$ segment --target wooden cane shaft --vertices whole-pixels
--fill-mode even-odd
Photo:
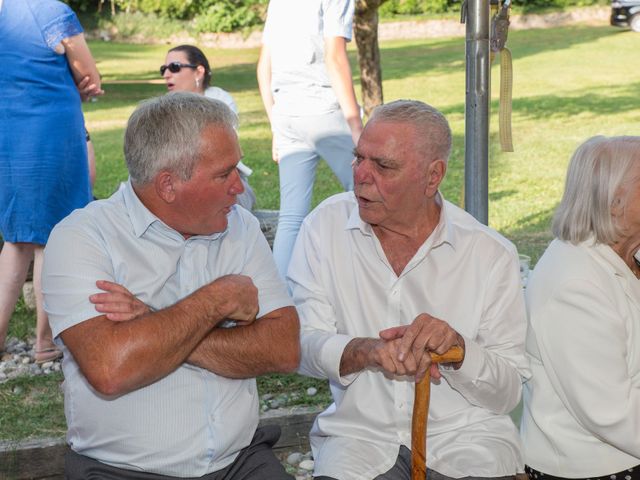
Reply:
[[[430,398],[430,372],[428,369],[425,377],[416,384],[414,398],[414,402],[412,420],[412,457],[411,480],[425,480],[426,476],[426,443],[427,423]],[[458,346],[454,346],[444,354],[440,355],[435,353],[431,353],[431,359],[433,363],[454,363],[462,361],[464,356],[464,352],[462,348]]]
[[[426,437],[427,421],[430,398],[430,373],[428,370],[426,375],[421,381],[416,384],[415,389],[414,402],[412,420],[412,457],[411,480],[425,480],[426,476]]]

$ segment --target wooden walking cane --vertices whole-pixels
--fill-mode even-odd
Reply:
[[[427,424],[430,396],[430,370],[427,370],[426,375],[420,382],[416,384],[412,419],[412,459],[411,480],[425,480],[426,476],[426,442]],[[458,346],[454,346],[444,354],[440,355],[435,353],[431,353],[431,359],[432,363],[453,363],[462,361],[464,356],[464,352],[462,348]]]

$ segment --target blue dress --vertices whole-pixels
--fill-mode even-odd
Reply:
[[[55,0],[4,0],[0,9],[0,57],[2,64],[0,71],[0,233],[5,241],[45,244],[53,227],[73,210],[85,206],[91,199],[84,125],[80,99],[65,55],[58,54],[53,50],[63,39],[82,33],[82,28],[74,12],[66,5]]]

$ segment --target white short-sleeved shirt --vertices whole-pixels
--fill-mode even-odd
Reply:
[[[413,378],[387,377],[382,372],[369,369],[342,378],[338,372],[344,347],[355,337],[378,338],[379,331],[394,326],[410,324],[420,313],[428,313],[447,322],[465,338],[466,350],[464,363],[458,371],[443,370],[443,381],[432,385],[428,430],[428,466],[449,477],[491,477],[511,475],[523,469],[518,431],[508,414],[520,401],[522,378],[530,375],[524,349],[526,322],[517,251],[510,242],[457,207],[443,200],[439,224],[398,277],[393,271],[371,226],[361,220],[353,192],[334,195],[316,208],[303,222],[288,271],[289,283],[301,321],[301,374],[330,379],[334,404],[317,417],[310,435],[315,461],[315,475],[351,480],[371,479],[392,468],[401,445],[411,446],[411,420],[415,388]]]
[[[93,202],[83,209],[77,210],[55,227],[45,250],[43,281],[45,306],[56,341],[64,351],[63,369],[64,373],[65,412],[68,426],[67,439],[73,451],[120,468],[183,477],[198,477],[228,466],[250,442],[259,421],[257,389],[254,379],[229,379],[185,363],[164,379],[116,398],[107,398],[94,391],[59,336],[62,331],[99,315],[87,297],[99,291],[94,283],[101,279],[122,284],[134,295],[155,310],[170,306],[202,286],[225,274],[242,274],[251,277],[259,292],[259,316],[292,304],[275,267],[271,252],[255,217],[236,205],[228,216],[228,228],[223,232],[207,236],[193,236],[187,240],[156,217],[143,205],[128,182],[109,199]]]
[[[352,26],[354,11],[354,0],[270,0],[262,41],[269,48],[271,59],[271,85],[274,102],[274,112],[287,115],[312,115],[328,113],[339,109],[339,103],[333,91],[324,61],[324,37],[342,37],[350,41],[352,34]]]

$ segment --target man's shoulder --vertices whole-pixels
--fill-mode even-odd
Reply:
[[[256,229],[260,230],[260,222],[253,213],[236,203],[228,217],[228,228],[229,232],[237,233],[241,235],[250,230]]]
[[[52,236],[59,235],[66,231],[89,232],[102,229],[106,225],[125,218],[126,216],[126,210],[122,201],[121,192],[116,192],[111,197],[101,200],[95,200],[91,202],[84,207],[73,211],[55,226],[52,232]]]
[[[343,225],[351,216],[358,207],[355,197],[353,192],[342,192],[329,197],[321,202],[307,217],[304,222],[310,225],[325,224],[336,224]]]
[[[482,223],[463,209],[445,200],[449,224],[457,238],[469,241],[473,244],[480,244],[485,247],[492,247],[502,252],[515,253],[516,249],[515,245],[508,239],[494,229]]]

